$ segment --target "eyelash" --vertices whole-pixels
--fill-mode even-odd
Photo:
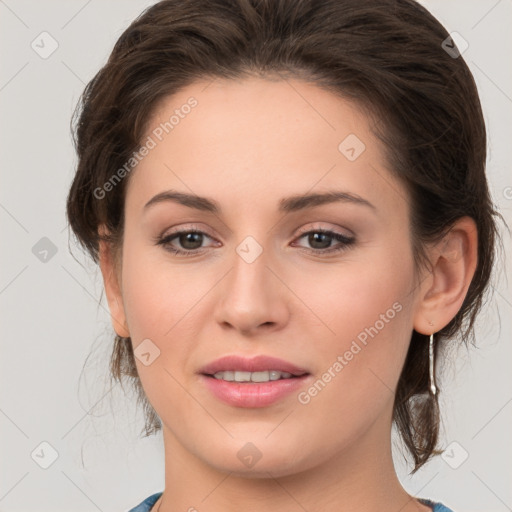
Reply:
[[[355,238],[348,237],[334,231],[318,228],[301,233],[298,238],[299,239],[303,238],[304,236],[316,233],[331,235],[333,239],[341,244],[340,247],[324,249],[306,249],[307,252],[321,255],[326,254],[340,253],[355,243]],[[181,235],[186,234],[201,234],[211,238],[208,234],[202,231],[193,229],[188,229],[174,232],[164,237],[157,237],[155,241],[157,245],[161,245],[168,251],[177,256],[190,257],[202,252],[202,248],[190,250],[184,250],[175,248],[170,245],[170,242]]]

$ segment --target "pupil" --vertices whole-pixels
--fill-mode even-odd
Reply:
[[[200,248],[201,246],[201,233],[187,233],[185,234],[180,236],[180,242],[182,246],[188,249],[193,249]],[[194,242],[196,245],[199,240],[199,244],[196,246],[194,246]],[[191,247],[189,243],[193,245]]]
[[[321,249],[324,248],[328,248],[330,245],[331,240],[331,236],[325,233],[313,233],[309,235],[309,243],[310,243],[312,247]],[[320,247],[314,245],[319,242],[320,240]],[[323,246],[322,243],[321,244],[322,240],[323,237],[324,241]],[[328,240],[326,242],[325,239],[326,239]]]

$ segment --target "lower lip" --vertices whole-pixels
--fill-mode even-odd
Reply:
[[[242,383],[226,381],[205,375],[201,375],[202,380],[210,391],[219,399],[232,406],[250,408],[259,408],[271,405],[286,396],[301,388],[310,375],[308,374],[298,377],[278,380],[260,383]]]

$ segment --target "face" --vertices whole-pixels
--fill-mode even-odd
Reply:
[[[284,475],[313,468],[339,455],[354,459],[388,444],[394,394],[411,337],[417,293],[409,227],[409,212],[405,189],[387,169],[383,148],[371,132],[371,121],[354,105],[315,86],[297,80],[277,81],[254,78],[237,81],[196,82],[158,105],[143,140],[149,148],[130,176],[125,205],[125,225],[117,316],[124,318],[135,352],[138,371],[148,399],[162,420],[166,446],[220,470],[257,475]],[[281,377],[277,381],[229,383],[230,373],[213,377],[202,374],[206,366],[224,356],[238,356],[250,362],[228,362],[209,371],[260,370],[252,374],[240,373],[237,378],[255,380]],[[282,362],[260,360],[262,366],[251,366],[251,359],[264,355],[295,365],[296,377],[264,371],[290,369]],[[206,198],[198,201],[171,199],[171,192]],[[312,194],[316,199],[297,199]]]

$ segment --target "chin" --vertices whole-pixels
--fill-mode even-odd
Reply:
[[[286,446],[278,437],[273,443],[263,437],[259,441],[253,437],[254,442],[249,441],[245,443],[235,442],[233,446],[226,447],[218,453],[213,453],[207,448],[203,453],[202,460],[217,470],[244,478],[267,479],[271,477],[285,477],[314,467],[317,462],[313,453],[310,457],[304,451],[304,443],[297,442],[297,446]]]
[[[268,460],[266,463],[261,460],[255,464],[252,468],[246,467],[244,468],[240,463],[231,465],[227,464],[219,466],[218,463],[213,465],[216,470],[229,474],[232,476],[249,479],[258,479],[279,478],[293,475],[304,470],[304,468],[296,466],[298,464],[291,464],[283,458],[282,460],[270,462]]]

